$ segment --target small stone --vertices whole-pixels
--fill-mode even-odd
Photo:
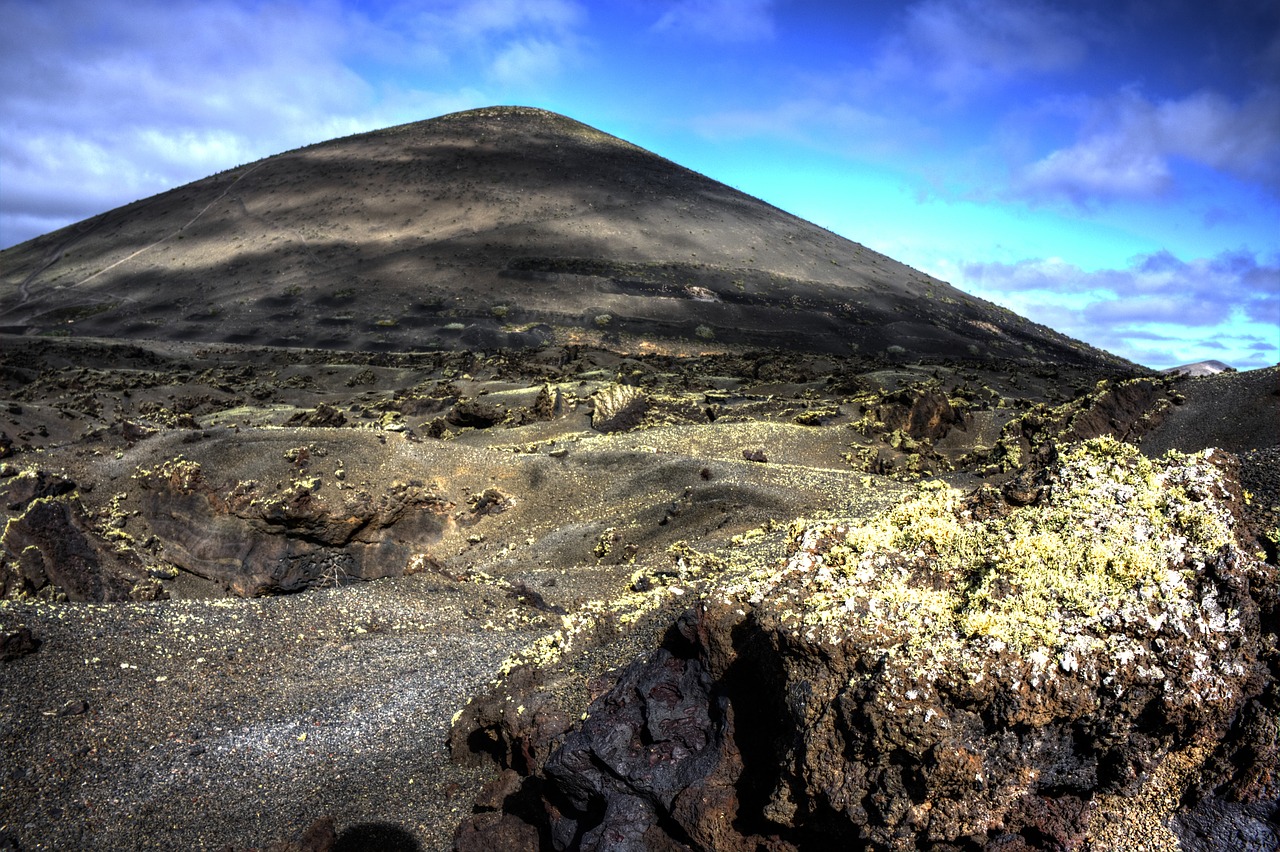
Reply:
[[[0,635],[0,661],[10,661],[36,652],[42,643],[40,639],[34,637],[30,629],[26,627],[21,627],[14,631]]]
[[[88,703],[83,700],[73,700],[67,702],[57,710],[57,716],[64,717],[78,715],[82,715],[88,711]]]

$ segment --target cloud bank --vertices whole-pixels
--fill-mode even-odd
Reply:
[[[1248,251],[1224,252],[1214,257],[1183,261],[1166,250],[1133,258],[1126,268],[1088,271],[1059,259],[1027,259],[1016,263],[970,262],[956,267],[957,285],[974,294],[1005,305],[1037,321],[1148,366],[1164,368],[1213,356],[1241,369],[1266,366],[1280,362],[1280,256],[1264,260]]]
[[[1242,181],[1259,183],[1280,197],[1280,89],[1265,89],[1238,103],[1214,91],[1202,90],[1185,97],[1153,101],[1132,90],[1084,105],[1079,138],[1074,144],[1054,150],[1024,168],[1015,177],[1015,192],[1026,197],[1064,199],[1078,205],[1118,198],[1154,198],[1168,193],[1173,188],[1176,163],[1180,160],[1213,169]]]
[[[310,143],[488,103],[493,96],[476,86],[528,87],[574,64],[583,7],[567,0],[457,0],[427,4],[410,12],[398,5],[358,7],[323,1],[303,13],[286,0],[206,0],[199,2],[68,0],[54,3],[6,3],[0,42],[0,110],[8,124],[0,139],[5,201],[0,217],[0,246],[11,245],[75,220],[251,160]],[[406,87],[386,72],[388,65],[405,77],[440,81],[439,87]]]

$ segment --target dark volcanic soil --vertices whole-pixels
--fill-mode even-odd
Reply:
[[[651,645],[685,604],[684,594],[726,566],[769,565],[785,553],[786,523],[796,517],[862,516],[893,503],[910,482],[935,475],[957,484],[1018,482],[1011,455],[1035,456],[1053,435],[1113,421],[1138,436],[1157,408],[1161,446],[1200,438],[1204,395],[1183,381],[1131,380],[1060,367],[1025,373],[978,364],[912,364],[807,355],[634,356],[577,347],[515,352],[386,355],[9,337],[1,351],[5,571],[11,601],[0,605],[0,633],[30,628],[40,650],[0,663],[0,826],[25,849],[244,848],[294,836],[325,814],[353,841],[372,824],[400,827],[427,849],[444,849],[491,769],[452,762],[446,747],[452,717],[489,686],[508,656],[558,632],[573,650],[553,686],[563,708],[582,708],[598,690],[591,679]],[[85,542],[85,563],[114,581],[96,586],[56,580],[57,556],[39,536],[34,507],[65,506],[73,520],[58,534]],[[1266,445],[1268,424],[1243,416],[1236,447]],[[1243,388],[1275,382],[1272,372],[1221,377]],[[244,600],[229,595],[311,587],[302,594]],[[134,602],[59,602],[94,591]],[[1241,407],[1273,404],[1244,393]]]

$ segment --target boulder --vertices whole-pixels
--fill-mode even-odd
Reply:
[[[1275,811],[1276,570],[1239,545],[1235,533],[1242,499],[1228,460],[1212,452],[1154,462],[1109,438],[1063,450],[1037,501],[975,519],[972,498],[939,485],[921,486],[916,497],[866,522],[796,523],[791,554],[781,565],[729,573],[674,625],[662,647],[635,660],[534,773],[542,781],[547,830],[557,850],[862,848],[876,850],[1132,849],[1137,841],[1173,849],[1176,835],[1213,837],[1205,825],[1225,813],[1242,828],[1232,836],[1259,852],[1275,837],[1265,823]]]
[[[634,428],[640,424],[649,406],[648,398],[641,389],[629,385],[613,384],[593,394],[592,427],[601,432],[611,432],[624,431]]]
[[[0,634],[0,661],[7,662],[36,652],[42,643],[40,639],[34,636],[30,628],[23,626],[15,630]]]
[[[936,388],[925,387],[903,389],[889,395],[872,410],[874,418],[882,424],[886,433],[901,431],[917,441],[925,440],[936,441],[946,436],[952,428],[966,429],[963,414],[955,409],[946,395]]]

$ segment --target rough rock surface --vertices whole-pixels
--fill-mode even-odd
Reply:
[[[242,597],[297,590],[317,585],[339,585],[348,580],[402,575],[412,558],[440,536],[451,522],[449,504],[418,482],[394,482],[378,497],[361,490],[321,494],[321,478],[302,474],[281,491],[268,490],[255,481],[214,484],[206,481],[200,464],[179,458],[134,476],[143,491],[142,512],[154,533],[164,541],[169,559],[182,569],[219,584]]]
[[[830,848],[831,843],[870,849],[1074,849],[1175,848],[1175,829],[1194,849],[1273,849],[1276,794],[1276,570],[1239,547],[1234,535],[1241,498],[1228,456],[1214,452],[1153,464],[1128,446],[1104,438],[1063,454],[1038,502],[977,521],[962,494],[932,487],[870,523],[796,524],[794,552],[779,569],[721,581],[678,621],[663,647],[633,662],[546,761],[539,776],[551,846],[557,850]]]
[[[0,598],[31,595],[69,600],[97,602],[129,599],[131,590],[142,577],[142,571],[132,559],[111,552],[94,530],[83,506],[72,494],[64,492],[60,485],[75,486],[63,479],[49,494],[11,504],[21,508],[22,513],[8,522],[0,538]],[[23,476],[11,481],[18,483],[39,481],[43,476]],[[39,494],[47,489],[38,488],[32,493]]]
[[[592,418],[592,425],[597,431],[606,432],[624,431],[639,425],[649,404],[644,392],[635,387],[615,384],[600,391],[593,396],[594,407]]]
[[[964,429],[964,417],[953,408],[947,396],[935,388],[913,389],[900,390],[887,396],[885,400],[873,408],[874,417],[889,431],[901,430],[917,441],[922,440],[936,441],[945,437],[952,427]]]
[[[0,634],[0,661],[7,662],[38,651],[40,644],[40,640],[34,636],[30,628],[22,627],[17,630]]]

